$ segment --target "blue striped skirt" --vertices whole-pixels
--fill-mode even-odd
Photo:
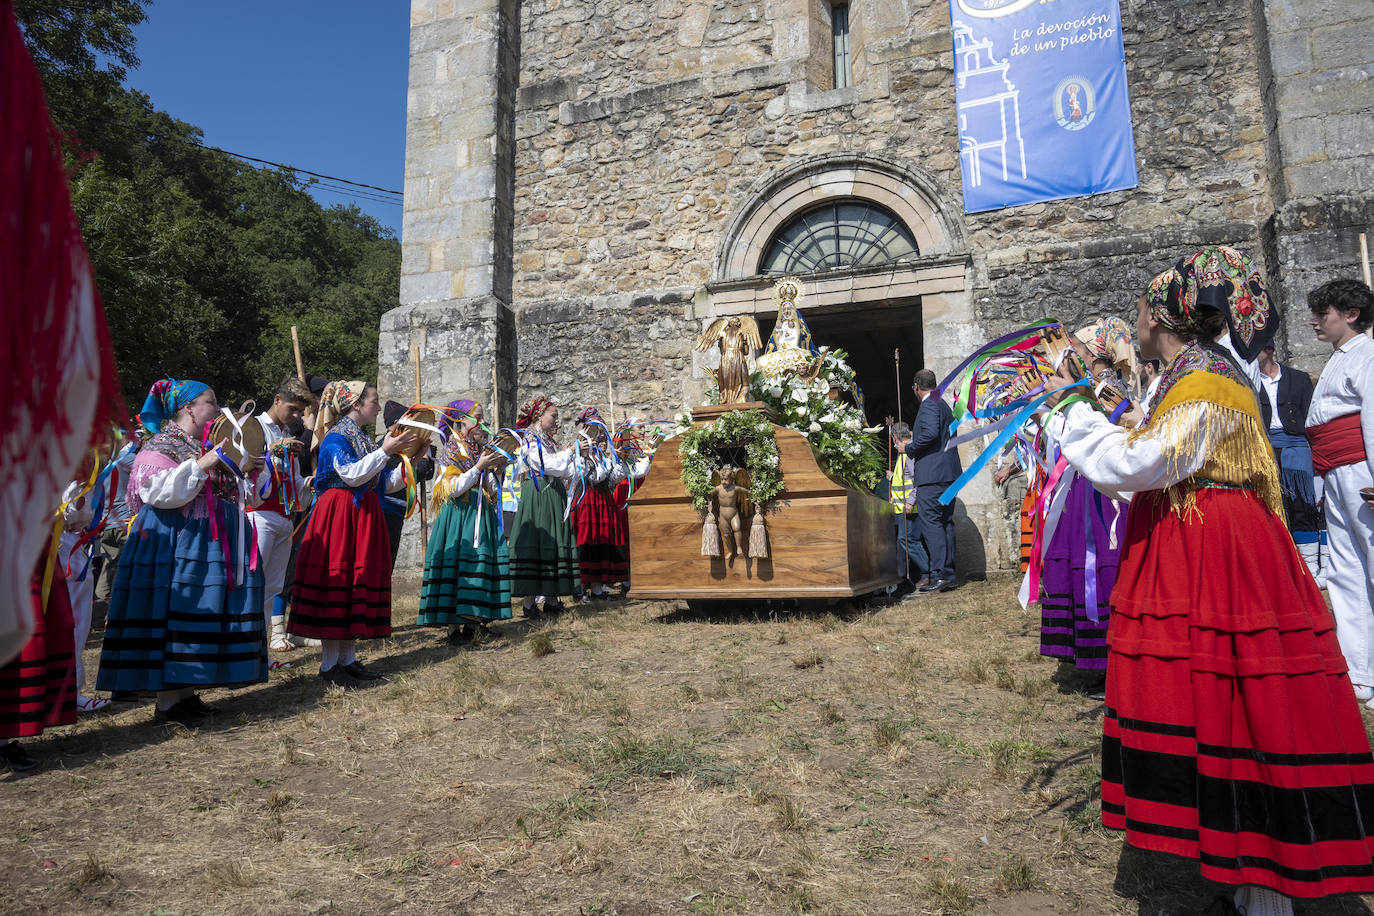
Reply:
[[[244,514],[234,502],[215,502],[219,540],[212,538],[210,517],[187,517],[182,510],[142,507],[120,557],[110,603],[96,687],[118,694],[139,694],[190,687],[242,686],[266,681],[268,660],[263,609],[263,580],[261,571],[247,568],[254,536]],[[232,582],[224,545],[228,543],[231,560],[238,548],[240,529],[245,529],[242,580]]]

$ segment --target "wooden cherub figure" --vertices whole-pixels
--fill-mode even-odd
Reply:
[[[712,477],[719,481],[712,493],[719,519],[719,527],[727,561],[732,561],[738,551],[746,546],[741,518],[747,508],[751,490],[739,482],[745,471],[727,466],[718,470]]]

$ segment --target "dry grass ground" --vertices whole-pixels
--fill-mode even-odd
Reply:
[[[1098,743],[1102,706],[1038,652],[1036,620],[1016,607],[1006,578],[875,610],[761,610],[748,604],[695,612],[680,604],[624,602],[586,608],[531,630],[518,620],[498,626],[499,638],[468,649],[449,648],[439,632],[406,626],[365,652],[390,681],[374,689],[346,694],[314,677],[314,652],[299,652],[305,664],[259,688],[206,694],[221,711],[214,725],[196,734],[156,726],[147,704],[92,718],[30,743],[47,765],[37,776],[0,782],[0,913],[248,914],[253,913],[790,913],[1191,914],[1204,912],[1221,889],[1202,881],[1193,863],[1132,852],[1098,824]],[[1298,906],[1306,916],[1371,912],[1360,899]],[[414,621],[414,598],[397,607],[397,623]]]

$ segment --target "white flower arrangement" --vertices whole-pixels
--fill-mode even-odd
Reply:
[[[882,432],[882,427],[868,427],[860,409],[844,397],[837,400],[830,399],[831,388],[854,392],[854,377],[842,351],[830,351],[825,355],[816,379],[804,381],[794,374],[763,375],[756,372],[751,378],[751,396],[767,404],[777,412],[783,424],[801,433],[806,437],[823,469],[832,476],[858,488],[872,490],[881,481],[885,467],[885,460],[874,433]]]

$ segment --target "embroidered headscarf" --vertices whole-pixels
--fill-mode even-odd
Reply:
[[[155,434],[161,431],[164,424],[175,416],[177,410],[193,401],[203,393],[208,390],[209,386],[199,381],[186,380],[175,380],[167,377],[154,383],[138,415],[141,423],[148,431]]]
[[[1235,249],[1222,246],[1208,246],[1180,263],[1177,268],[1182,278],[1182,298],[1189,313],[1201,308],[1215,309],[1225,317],[1234,349],[1243,360],[1250,361],[1256,359],[1261,350],[1273,341],[1277,330],[1277,321],[1271,313],[1271,305],[1263,276],[1248,256]]]
[[[451,436],[460,430],[461,423],[472,419],[471,415],[477,405],[473,399],[455,399],[449,403],[438,423],[441,442],[447,444]]]
[[[554,400],[540,396],[524,406],[519,412],[516,423],[516,429],[526,429],[530,427],[540,419],[547,408],[554,405]]]
[[[313,432],[312,448],[317,448],[324,437],[354,404],[361,398],[367,387],[365,382],[357,380],[350,381],[334,381],[327,384],[322,394]]]
[[[1153,320],[1174,333],[1186,338],[1190,338],[1195,334],[1191,322],[1192,312],[1182,296],[1183,282],[1179,269],[1170,268],[1152,279],[1146,292],[1147,305]]]
[[[604,421],[595,407],[589,407],[580,412],[576,418],[577,425],[585,425],[592,422],[599,423],[604,425]]]

